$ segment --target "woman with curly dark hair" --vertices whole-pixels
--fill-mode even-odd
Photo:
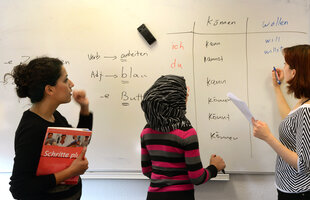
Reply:
[[[72,93],[73,82],[69,79],[66,70],[63,65],[62,61],[56,58],[43,57],[34,59],[27,64],[21,64],[14,67],[13,72],[5,75],[5,81],[9,76],[13,77],[18,97],[23,98],[27,97],[32,101],[32,106],[24,112],[16,131],[15,136],[15,154],[13,170],[10,183],[10,190],[14,198],[19,199],[51,199],[55,200],[76,199],[80,199],[81,195],[81,178],[77,185],[63,185],[62,182],[69,178],[83,174],[88,169],[88,162],[85,156],[85,148],[80,155],[68,168],[53,174],[36,176],[36,172],[40,157],[41,150],[47,127],[72,127],[67,121],[56,109],[61,104],[70,103],[72,94],[74,99],[81,107],[78,127],[87,128],[92,129],[92,114],[89,110],[89,102],[84,91],[75,91]]]

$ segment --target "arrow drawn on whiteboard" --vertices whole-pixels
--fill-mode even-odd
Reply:
[[[104,56],[104,58],[113,58],[114,61],[117,57],[118,56],[116,56]]]

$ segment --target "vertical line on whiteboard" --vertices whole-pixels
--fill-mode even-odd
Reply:
[[[247,78],[246,81],[247,81],[246,85],[247,93],[247,100],[248,106],[250,109],[249,93],[249,73],[248,66],[249,68],[248,63],[248,19],[249,19],[247,16],[246,23],[246,32],[245,36],[246,50],[246,74]],[[251,127],[249,123],[249,130],[250,146],[250,153],[252,159],[253,156],[252,140]]]
[[[196,104],[197,104],[196,94],[195,73],[195,66],[194,57],[195,59],[194,54],[194,47],[195,45],[194,46],[195,31],[194,33],[195,29],[195,23],[194,21],[192,32],[192,57],[193,73],[193,90],[194,96],[195,102],[194,100],[195,112],[195,125],[197,132],[198,130],[198,128],[197,123],[198,125],[197,118],[197,108]]]

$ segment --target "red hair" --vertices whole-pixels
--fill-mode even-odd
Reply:
[[[288,93],[294,93],[294,96],[299,99],[303,97],[308,98],[310,98],[310,45],[298,45],[296,46],[288,47],[283,49],[284,58],[286,63],[290,66],[290,69],[294,69],[296,70],[296,74],[295,75],[292,79],[288,81]]]

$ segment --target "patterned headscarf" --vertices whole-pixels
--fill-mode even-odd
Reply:
[[[165,75],[158,78],[151,88],[146,91],[143,97],[141,104],[142,110],[144,111],[146,120],[149,126],[153,129],[162,132],[169,132],[173,130],[182,128],[191,127],[190,121],[185,117],[186,111],[186,100],[187,90],[184,78],[179,76],[171,75]]]

